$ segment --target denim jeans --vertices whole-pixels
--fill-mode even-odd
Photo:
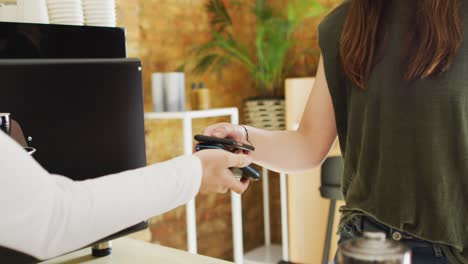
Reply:
[[[449,264],[439,245],[412,237],[408,233],[388,227],[366,216],[357,216],[343,226],[343,229],[341,230],[339,244],[343,243],[351,239],[354,239],[362,236],[363,232],[382,232],[386,234],[387,238],[397,240],[412,250],[412,264]],[[335,263],[337,263],[337,258],[335,255]]]

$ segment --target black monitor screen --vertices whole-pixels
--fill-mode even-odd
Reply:
[[[140,61],[131,59],[51,60],[34,59],[36,60],[0,60],[0,112],[10,112],[12,118],[20,124],[26,137],[31,137],[30,146],[37,148],[34,158],[51,173],[64,175],[75,180],[82,180],[141,167],[146,165],[143,105]]]
[[[18,23],[0,22],[0,58],[126,58],[125,32],[123,28],[61,25],[45,24]]]

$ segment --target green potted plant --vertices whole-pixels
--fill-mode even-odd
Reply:
[[[270,129],[284,129],[284,99],[280,97],[287,73],[294,64],[301,54],[296,54],[295,58],[291,58],[291,49],[297,43],[292,34],[308,19],[324,13],[325,9],[317,0],[292,0],[281,2],[284,8],[274,8],[270,1],[264,0],[236,2],[231,1],[231,5],[240,8],[245,8],[256,17],[256,35],[248,42],[243,42],[237,39],[233,32],[233,21],[224,0],[207,0],[206,9],[210,17],[213,39],[199,46],[195,50],[196,63],[193,69],[194,74],[201,74],[215,71],[220,72],[222,68],[231,63],[236,63],[243,66],[254,81],[261,97],[246,100],[245,107],[245,116],[248,123],[254,126]],[[298,53],[306,53],[311,50],[307,48]]]

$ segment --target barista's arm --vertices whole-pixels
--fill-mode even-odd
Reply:
[[[194,197],[199,190],[202,170],[200,160],[194,156],[185,156],[166,162],[144,168],[81,182],[76,182],[64,177],[50,174],[46,171],[17,144],[5,134],[0,131],[0,211],[2,215],[0,222],[0,246],[17,250],[41,259],[47,259],[80,248],[155,215],[162,213],[185,203]]]

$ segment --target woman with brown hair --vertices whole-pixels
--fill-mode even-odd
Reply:
[[[386,233],[388,238],[401,241],[413,249],[413,264],[450,263],[468,263],[468,46],[463,40],[468,6],[462,0],[349,0],[330,13],[319,26],[319,43],[322,53],[315,82],[298,131],[266,131],[251,127],[217,124],[206,129],[203,134],[252,142],[256,149],[252,156],[254,162],[273,170],[284,172],[304,171],[320,165],[338,136],[345,164],[342,189],[346,204],[341,210],[342,214],[340,229],[341,241],[361,236],[363,231],[381,231]]]

